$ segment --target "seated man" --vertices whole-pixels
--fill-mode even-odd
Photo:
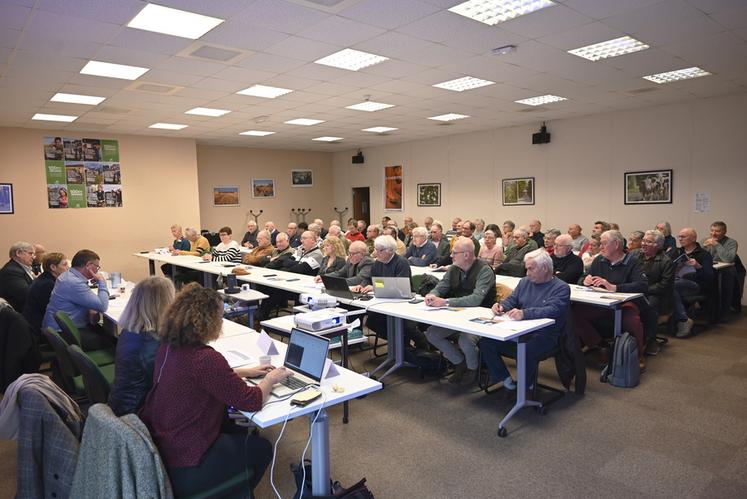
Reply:
[[[32,269],[32,265],[34,257],[34,248],[30,243],[24,242],[16,242],[10,248],[9,253],[10,259],[0,270],[0,298],[4,298],[18,313],[22,313],[24,308],[29,286],[31,285],[34,275]]]
[[[572,251],[576,253],[576,254],[580,254],[584,252],[588,243],[588,238],[582,234],[582,229],[580,225],[576,224],[571,224],[568,228],[567,234],[572,237]]]
[[[171,254],[175,256],[182,255],[202,256],[210,252],[210,242],[194,228],[186,228],[185,231],[186,238],[189,242],[189,249],[185,250],[178,249],[175,247]]]
[[[344,246],[346,253],[349,252],[349,248],[351,243],[347,238],[345,238],[339,225],[331,224],[328,231],[327,236],[331,235],[339,238]]]
[[[367,228],[366,238],[365,243],[370,254],[372,254],[374,250],[374,241],[380,234],[381,236],[379,226],[375,224],[370,224]]]
[[[664,235],[664,241],[663,250],[671,259],[677,247],[676,240],[672,235],[671,224],[667,221],[661,221],[657,223],[655,228]]]
[[[365,241],[366,239],[364,235],[359,232],[356,221],[352,221],[348,226],[348,230],[344,237],[350,242],[357,241]]]
[[[500,303],[494,304],[492,308],[494,315],[506,314],[511,320],[528,320],[544,318],[554,319],[555,323],[530,334],[526,344],[526,365],[527,387],[531,386],[536,380],[539,359],[546,355],[557,347],[560,336],[565,327],[570,305],[570,286],[553,275],[552,259],[543,250],[534,250],[525,255],[526,277],[522,278],[510,296]],[[483,338],[478,342],[493,383],[503,382],[503,387],[508,390],[516,390],[516,384],[509,372],[502,358],[502,354],[512,354],[515,350],[515,343]]]
[[[290,245],[290,240],[288,234],[280,232],[276,239],[276,247],[272,252],[266,265],[267,268],[282,269],[285,265],[285,260],[293,258],[294,250]]]
[[[631,293],[645,293],[648,288],[648,283],[644,274],[642,264],[635,256],[624,252],[623,245],[624,238],[618,230],[608,230],[602,234],[600,256],[593,260],[588,274],[583,281],[583,285],[604,288],[612,292]],[[573,305],[574,323],[577,335],[588,348],[601,347],[602,337],[594,324],[595,320],[612,317],[613,311],[605,307],[577,303]],[[640,316],[640,305],[645,304],[645,298],[639,300],[629,301],[621,304],[622,318],[622,330],[634,335],[637,343],[641,370],[645,368],[644,332]],[[602,363],[606,363],[609,351],[603,347],[602,352]]]
[[[558,235],[554,240],[554,251],[551,257],[553,265],[553,272],[554,276],[567,283],[572,284],[576,284],[583,273],[583,262],[580,257],[572,252],[572,247],[573,241],[570,235],[566,234]]]
[[[683,228],[678,235],[680,246],[674,253],[672,260],[679,262],[675,270],[674,293],[673,297],[674,303],[674,310],[677,328],[676,334],[677,338],[688,338],[692,332],[693,321],[687,314],[683,298],[700,294],[708,294],[712,288],[714,273],[712,255],[697,242],[697,232],[691,228]]]
[[[516,227],[514,222],[510,220],[506,220],[502,225],[501,237],[503,245],[504,251],[508,251],[508,250],[513,244],[513,232]]]
[[[255,247],[257,243],[256,239],[258,231],[258,226],[256,222],[252,220],[247,223],[247,231],[243,237],[241,243],[241,245],[247,248],[251,248]]]
[[[738,245],[736,240],[727,236],[727,227],[724,221],[716,221],[710,225],[710,237],[704,240],[702,243],[703,248],[711,254],[714,263],[722,262],[725,263],[734,263],[737,257]],[[741,291],[738,287],[737,270],[736,266],[731,266],[720,270],[721,278],[720,314],[724,319],[732,309],[732,304],[736,302],[741,307],[740,299],[741,297]],[[735,294],[739,295],[735,299]]]
[[[657,230],[647,230],[641,240],[642,248],[634,254],[641,260],[648,285],[646,296],[649,306],[641,309],[641,317],[644,323],[644,329],[647,340],[647,351],[651,353],[658,353],[658,347],[656,340],[657,323],[659,315],[668,315],[671,311],[674,288],[674,266],[671,260],[664,252],[664,245],[665,239],[663,234]]]
[[[461,233],[461,237],[469,238],[473,243],[474,251],[476,258],[479,254],[480,250],[480,243],[476,237],[475,239],[474,232],[477,226],[469,220],[462,221]]]
[[[411,278],[411,270],[409,265],[403,257],[396,254],[397,244],[394,237],[389,235],[381,235],[375,241],[375,260],[372,267],[371,277],[404,277]],[[411,340],[417,349],[427,349],[428,345],[423,334],[417,330],[414,322],[406,320],[404,326],[405,342],[406,346]],[[381,336],[386,336],[387,326],[387,317],[378,313],[368,313],[367,327]],[[360,285],[356,285],[351,288],[353,292],[367,293],[373,291],[372,280],[368,277]]]
[[[244,255],[242,261],[243,264],[262,267],[266,266],[270,260],[275,249],[271,244],[271,238],[269,232],[266,230],[261,230],[257,235],[256,241],[257,245],[252,252]]]
[[[436,307],[450,306],[459,307],[491,307],[496,298],[495,276],[490,266],[477,259],[474,254],[472,241],[468,238],[460,237],[455,244],[452,254],[453,264],[431,292],[425,298],[426,305]],[[479,366],[479,359],[477,345],[480,337],[472,334],[460,333],[439,326],[431,325],[425,332],[427,340],[442,352],[447,359],[454,365],[454,372],[449,379],[450,383],[474,382]],[[459,350],[452,342],[452,338],[458,342]]]
[[[360,241],[355,241],[350,244],[348,257],[345,264],[342,268],[326,275],[334,277],[345,277],[348,286],[355,286],[371,282],[371,273],[374,261],[369,254],[367,249],[364,243]],[[321,276],[317,276],[315,282],[322,282]],[[330,234],[332,228],[330,226]]]
[[[428,240],[428,231],[423,227],[415,227],[412,232],[412,244],[407,248],[405,257],[410,265],[422,267],[426,267],[435,262],[437,257],[437,251],[436,247],[432,242]]]
[[[264,229],[269,233],[270,237],[271,244],[273,247],[276,243],[276,238],[279,232],[276,227],[274,223],[275,222],[269,221],[265,223]]]
[[[34,276],[37,277],[43,272],[42,265],[43,259],[46,253],[44,246],[38,243],[33,243],[34,253],[34,258],[31,266]]]
[[[455,217],[452,222],[452,226],[445,234],[448,239],[461,235],[461,229],[462,219],[459,217]]]
[[[300,238],[300,234],[298,233],[298,229],[297,224],[293,222],[288,222],[287,229],[286,233],[288,237],[290,247],[295,248],[301,245]]]
[[[548,254],[552,256],[554,252],[555,239],[561,234],[559,230],[552,228],[546,232],[543,238],[543,246],[545,250]]]
[[[90,350],[111,347],[114,341],[104,336],[105,332],[98,322],[99,313],[107,312],[109,302],[109,293],[104,275],[100,271],[100,258],[96,253],[90,250],[85,249],[77,252],[72,259],[70,270],[61,274],[57,279],[50,298],[42,324],[43,328],[50,327],[56,330],[60,329],[53,315],[59,311],[65,312],[80,331],[84,350]],[[97,285],[97,292],[93,293],[88,285],[88,280],[94,280]]]
[[[443,224],[439,221],[434,221],[431,228],[430,234],[431,242],[436,246],[437,252],[437,257],[434,263],[437,266],[451,265],[451,248],[448,240],[443,233]]]
[[[434,221],[434,219],[432,217],[428,216],[424,218],[423,226],[425,227],[429,234],[430,234],[431,228]]]
[[[524,256],[531,251],[538,249],[535,241],[529,238],[529,234],[527,230],[522,228],[514,229],[513,236],[513,242],[507,251],[504,261],[496,267],[495,273],[498,275],[505,275],[519,277],[523,277],[525,273]]]
[[[392,226],[390,225],[382,230],[382,235],[387,235],[391,237],[395,240],[396,248],[396,254],[403,257],[406,253],[406,248],[403,241],[397,237],[397,230],[396,226]],[[375,247],[374,252],[375,254]]]
[[[46,253],[44,259],[42,266],[43,270],[42,274],[34,280],[29,288],[23,312],[24,316],[28,322],[37,338],[40,338],[42,324],[48,303],[57,278],[63,273],[69,270],[70,264],[65,255],[61,253]]]
[[[537,248],[542,248],[544,244],[544,234],[541,230],[541,223],[538,219],[534,219],[529,221],[528,226],[530,232],[529,237],[535,241],[537,245]]]
[[[225,226],[219,230],[220,243],[212,249],[210,253],[206,253],[202,258],[207,261],[226,262],[240,263],[241,259],[240,247],[238,242],[232,239],[232,228]]]
[[[628,252],[632,252],[636,250],[640,250],[642,246],[642,241],[645,234],[643,231],[637,230],[630,233],[627,239],[627,248]]]

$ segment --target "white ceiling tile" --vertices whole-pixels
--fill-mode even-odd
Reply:
[[[288,34],[264,28],[260,26],[246,24],[231,19],[215,28],[203,36],[201,40],[212,43],[235,47],[240,49],[258,51],[263,51],[268,47],[288,38]]]
[[[688,3],[708,14],[715,14],[729,12],[740,8],[744,8],[744,0],[688,0]]]
[[[137,50],[106,45],[101,47],[99,51],[95,54],[94,58],[101,61],[150,68],[155,66],[168,60],[169,56],[166,54],[149,51]]]
[[[711,15],[711,18],[720,24],[731,29],[747,27],[747,6],[740,0],[742,7]]]
[[[191,12],[225,19],[238,15],[244,10],[252,4],[255,0],[210,0],[208,3],[203,0],[158,0],[158,4]]]
[[[203,76],[211,76],[225,69],[227,65],[215,62],[206,61],[184,57],[174,56],[153,66],[153,69],[158,69],[175,72]]]
[[[406,1],[396,0],[362,0],[362,1],[340,12],[340,16],[388,29],[393,29],[434,13],[440,10],[436,6],[415,0]]]
[[[256,26],[289,34],[295,34],[323,20],[330,15],[319,11],[306,8],[299,5],[281,0],[256,0],[239,14],[232,18],[242,23],[251,26]]]
[[[230,92],[234,93],[247,87],[252,82],[243,83],[239,81],[231,81],[218,79],[218,78],[209,77],[191,85],[191,87],[198,88],[203,88],[211,90],[216,90]]]
[[[312,61],[329,55],[342,49],[344,47],[293,36],[269,47],[265,51],[268,53],[293,58],[299,58]]]
[[[194,43],[194,40],[147,31],[135,29],[124,29],[107,43],[112,46],[141,51],[152,51],[165,54],[171,54],[179,52]]]
[[[284,57],[277,55],[262,53],[256,53],[240,61],[237,65],[247,69],[251,69],[260,70],[277,73],[283,73],[302,66],[306,64],[306,61],[300,58],[294,58]]]
[[[446,11],[440,11],[408,24],[399,27],[396,31],[425,40],[440,43],[455,38],[454,34],[487,34],[493,32],[493,27],[481,23],[477,23],[463,16]]]
[[[507,31],[522,35],[528,38],[537,38],[580,27],[593,21],[593,19],[577,12],[560,4],[559,4],[501,23],[501,27]]]
[[[360,70],[361,73],[374,75],[397,79],[429,69],[424,66],[417,64],[402,61],[394,59],[391,59],[381,64],[377,64]]]
[[[442,47],[440,45],[393,31],[390,31],[384,34],[356,45],[355,49],[390,58],[397,58],[405,60],[411,60],[413,56],[417,51],[430,47]],[[383,65],[387,63],[386,61],[378,65]]]
[[[556,33],[539,38],[537,41],[565,51],[621,37],[623,33],[601,22],[592,22],[576,28]]]
[[[156,69],[149,71],[137,80],[169,85],[184,86],[188,86],[201,80],[203,77],[196,75],[189,75],[187,74],[161,70]]]
[[[27,36],[38,36],[64,40],[68,39],[83,40],[105,43],[111,39],[124,28],[116,24],[102,22],[78,17],[61,15],[40,11],[35,14],[27,30]]]
[[[563,3],[569,7],[584,15],[598,19],[606,18],[618,14],[638,9],[658,2],[661,0],[564,0]]]
[[[129,22],[144,6],[143,2],[136,0],[39,0],[36,7],[41,11],[65,15],[73,15],[79,18],[96,20],[114,24],[123,25]]]
[[[333,16],[322,20],[305,29],[294,34],[301,37],[336,45],[348,47],[377,36],[385,32],[383,29],[364,23],[354,21],[338,16]]]
[[[213,77],[219,79],[235,82],[244,82],[245,84],[244,89],[260,81],[263,81],[276,75],[275,73],[267,72],[254,69],[249,69],[232,66],[214,74]]]
[[[26,6],[6,4],[2,6],[0,18],[0,27],[5,28],[12,28],[20,30],[24,27],[31,13],[32,9]]]

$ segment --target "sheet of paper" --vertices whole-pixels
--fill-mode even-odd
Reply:
[[[231,350],[223,353],[223,355],[226,359],[230,367],[233,368],[247,365],[256,364],[257,360],[253,357],[249,355],[247,355],[235,350]]]

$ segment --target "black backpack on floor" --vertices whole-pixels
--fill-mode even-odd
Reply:
[[[609,382],[612,386],[630,388],[637,386],[640,380],[640,371],[638,347],[635,339],[630,333],[626,332],[615,338],[614,348],[610,362],[603,370],[600,377],[600,382]]]

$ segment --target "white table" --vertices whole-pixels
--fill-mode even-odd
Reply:
[[[240,311],[240,315],[245,312],[248,316],[248,325],[253,328],[254,322],[254,312],[257,308],[257,303],[264,299],[269,298],[269,296],[256,290],[251,289],[247,290],[242,290],[237,293],[230,294],[226,293],[224,289],[219,289],[218,292],[226,297],[231,297],[237,301],[245,303],[246,307]],[[237,314],[234,312],[229,312],[227,316],[232,317]]]
[[[382,389],[381,383],[341,367],[337,367],[339,375],[322,380],[320,388],[324,396],[304,407],[291,406],[289,400],[266,404],[262,410],[254,413],[243,413],[254,423],[263,429],[282,422],[305,415],[309,418],[310,430],[312,437],[312,487],[313,495],[330,495],[329,485],[331,473],[330,466],[329,423],[326,408],[345,402]],[[236,350],[248,355],[258,357],[263,354],[257,346],[258,333],[254,333],[219,339],[210,346],[221,352]],[[275,345],[279,352],[279,356],[273,356],[272,365],[281,365],[287,345],[275,340]],[[336,391],[332,388],[336,387],[343,391]],[[268,402],[274,401],[272,396]]]

